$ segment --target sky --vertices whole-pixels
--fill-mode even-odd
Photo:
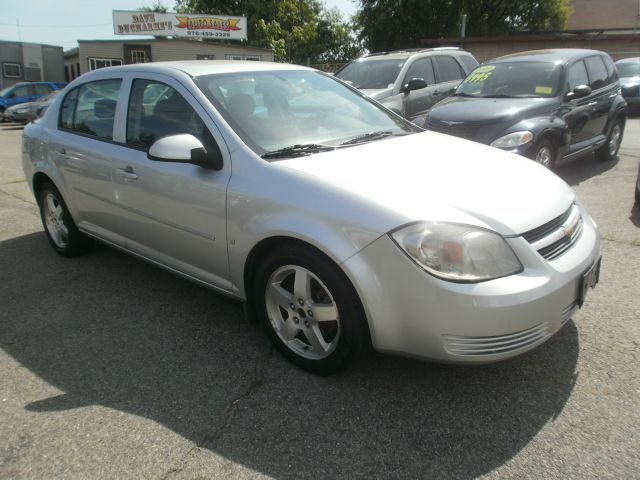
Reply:
[[[49,0],[2,0],[0,8],[2,14],[0,18],[0,40],[31,42],[62,46],[66,50],[77,46],[77,39],[85,40],[123,38],[113,34],[112,10],[136,10],[140,7],[153,4],[155,0],[64,0],[60,3]],[[323,0],[328,8],[337,7],[347,17],[355,13],[357,3],[353,0]],[[168,6],[171,12],[175,4],[173,0],[162,0],[163,4]],[[128,39],[149,37],[126,36]]]

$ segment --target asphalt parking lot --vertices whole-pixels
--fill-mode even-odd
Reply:
[[[472,367],[446,366],[374,354],[369,362],[330,378],[313,376],[292,366],[272,349],[258,328],[244,321],[241,305],[109,248],[98,246],[90,255],[70,260],[57,256],[45,241],[35,204],[19,167],[21,126],[0,124],[0,478],[151,478],[155,479],[284,478],[640,478],[640,323],[640,211],[633,208],[633,190],[640,159],[640,119],[629,120],[619,159],[604,164],[590,156],[560,167],[558,174],[573,186],[600,226],[603,239],[603,267],[600,284],[590,293],[584,308],[554,337],[539,349],[504,363]]]

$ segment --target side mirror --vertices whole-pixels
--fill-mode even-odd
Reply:
[[[582,85],[575,87],[573,91],[568,93],[567,94],[566,96],[567,100],[572,100],[576,99],[583,98],[591,94],[592,90],[589,86],[585,85]]]
[[[412,78],[409,82],[403,85],[400,91],[405,94],[411,91],[420,89],[424,88],[428,86],[427,82],[421,78]]]
[[[165,137],[159,139],[152,144],[148,150],[147,155],[150,160],[167,162],[190,163],[206,168],[216,170],[220,170],[223,166],[221,151],[215,142],[212,138],[209,150],[205,149],[203,143],[191,134],[179,134]]]

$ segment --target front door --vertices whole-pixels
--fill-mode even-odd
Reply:
[[[433,105],[437,101],[434,97],[434,92],[437,88],[433,66],[430,57],[425,57],[414,60],[409,66],[403,80],[402,85],[406,84],[413,79],[422,79],[427,83],[427,87],[411,91],[407,93],[403,94],[404,116],[409,119],[413,119],[418,116],[427,112]]]
[[[132,251],[176,270],[191,277],[230,291],[226,230],[226,189],[231,170],[227,148],[202,107],[184,87],[171,79],[159,75],[148,78],[133,78],[127,110],[125,141],[121,155],[125,160],[124,168],[114,172],[115,191],[120,205],[126,247]],[[165,136],[190,133],[200,140],[209,149],[214,139],[221,149],[225,162],[222,170],[215,171],[191,164],[153,161],[148,158],[147,149],[156,140]]]

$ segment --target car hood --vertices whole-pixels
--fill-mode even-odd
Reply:
[[[502,99],[486,98],[448,97],[432,108],[429,114],[429,120],[483,123],[494,123],[511,119],[516,120],[539,115],[552,111],[558,104],[558,100],[554,98],[508,98]]]
[[[392,94],[393,88],[389,87],[390,88],[378,89],[361,89],[361,91],[370,97],[374,99],[379,100],[387,97]]]
[[[26,103],[22,103],[14,105],[8,108],[7,109],[8,112],[13,112],[19,109],[28,108],[32,107],[35,103],[36,102],[24,102]]]
[[[417,220],[445,221],[471,224],[492,229],[504,235],[518,235],[537,227],[562,214],[574,199],[574,193],[568,185],[553,173],[531,160],[490,147],[434,132],[424,132],[416,134],[379,140],[366,144],[298,158],[283,160],[276,163],[320,179],[325,183],[357,195],[373,207],[397,213],[397,226]]]

